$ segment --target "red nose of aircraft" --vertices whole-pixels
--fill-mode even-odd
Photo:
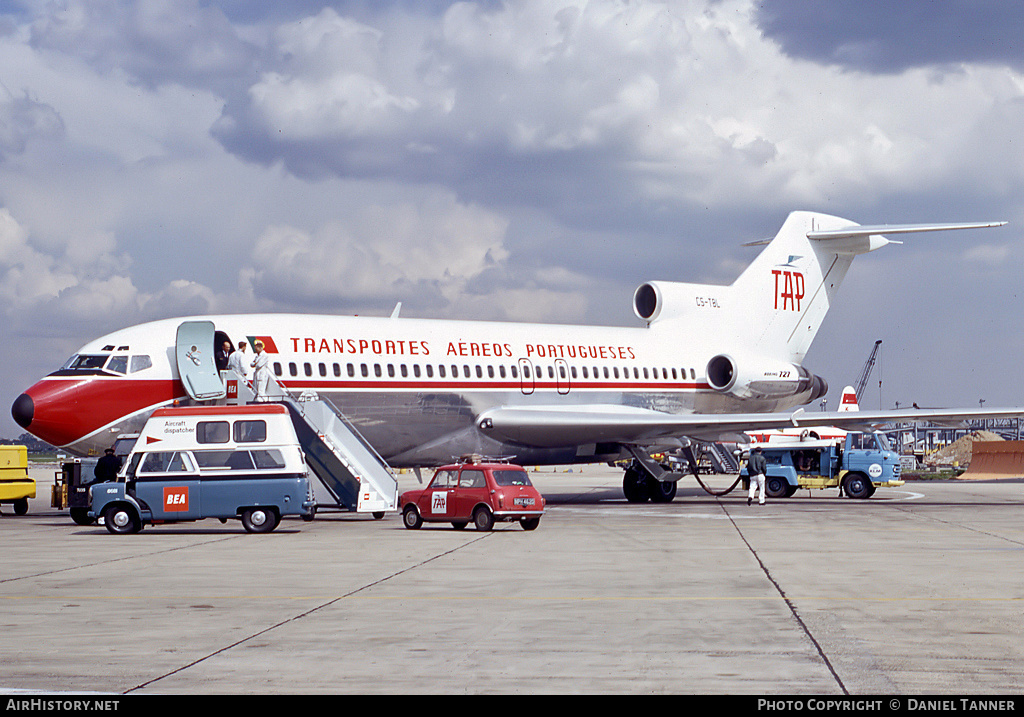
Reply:
[[[83,417],[78,415],[76,390],[80,382],[74,380],[48,381],[44,380],[39,382],[17,397],[12,406],[11,412],[14,420],[17,424],[42,440],[56,446],[66,445],[82,437],[87,432]]]

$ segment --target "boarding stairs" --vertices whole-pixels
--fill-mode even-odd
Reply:
[[[702,444],[715,472],[717,473],[734,474],[740,472],[740,465],[736,456],[728,450],[725,444],[716,442],[712,443],[702,443]]]
[[[381,517],[387,511],[397,510],[398,482],[390,467],[332,402],[309,390],[296,396],[271,377],[267,400],[282,403],[287,406],[309,469],[317,480],[314,484],[314,496],[318,507],[337,507]],[[227,386],[227,402],[245,404],[255,401],[254,388],[244,379],[230,370],[220,372]]]

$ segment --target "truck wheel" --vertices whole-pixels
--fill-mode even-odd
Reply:
[[[423,522],[418,510],[414,504],[409,504],[403,511],[403,524],[405,528],[412,530],[419,529],[422,525]]]
[[[141,530],[141,522],[134,510],[130,506],[122,505],[113,505],[106,508],[103,513],[104,521],[106,529],[112,534],[120,535],[125,534],[136,533]]]
[[[279,518],[275,510],[271,508],[254,508],[243,511],[241,518],[243,526],[248,533],[268,533],[274,530],[279,523]]]
[[[789,489],[789,484],[786,479],[778,476],[767,476],[765,483],[765,492],[769,498],[777,498],[786,497]]]
[[[844,480],[844,488],[848,497],[856,499],[865,499],[870,497],[873,492],[873,486],[868,478],[862,474],[858,473],[850,473]]]
[[[492,530],[494,523],[494,519],[493,515],[489,509],[481,505],[474,513],[474,522],[476,530],[486,532]]]
[[[29,507],[29,503],[27,498],[22,498],[14,501],[13,507],[15,514],[20,516],[27,514]]]
[[[95,519],[88,517],[88,509],[84,508],[74,508],[70,508],[70,516],[73,522],[78,525],[83,526],[92,525],[95,521]]]

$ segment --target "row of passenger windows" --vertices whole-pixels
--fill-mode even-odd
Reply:
[[[280,470],[285,468],[285,461],[281,451],[274,449],[263,449],[259,450],[212,450],[188,452],[162,452],[136,453],[133,457],[129,472],[135,474],[137,479],[144,480],[147,474],[166,473],[190,473],[196,471],[219,470]]]
[[[696,369],[632,367],[580,367],[563,365],[533,366],[528,363],[507,366],[454,364],[423,365],[414,364],[410,367],[405,364],[359,364],[349,363],[344,367],[348,378],[383,378],[385,374],[389,378],[435,378],[457,378],[520,379],[520,366],[523,379],[543,379],[546,367],[547,378],[604,379],[696,380]],[[302,365],[304,377],[314,377],[314,364],[305,361]],[[288,376],[295,377],[300,376],[297,362],[288,362]],[[318,363],[316,368],[320,377],[329,377],[329,366],[325,363]],[[343,366],[338,363],[332,363],[333,376],[337,378],[343,377]],[[284,376],[284,368],[280,362],[275,362],[273,366],[276,377]]]

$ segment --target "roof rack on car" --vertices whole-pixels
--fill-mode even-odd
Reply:
[[[516,456],[501,456],[495,457],[487,456],[483,456],[479,454],[464,454],[456,459],[456,464],[469,464],[492,463],[510,463]]]

